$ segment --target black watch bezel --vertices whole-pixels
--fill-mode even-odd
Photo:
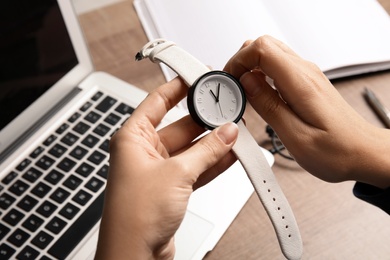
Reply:
[[[212,130],[218,127],[220,125],[211,125],[204,121],[198,114],[196,109],[194,105],[194,99],[193,101],[194,94],[199,82],[204,78],[215,74],[222,75],[229,78],[230,79],[237,85],[243,98],[241,110],[238,115],[233,121],[234,123],[238,123],[241,119],[245,111],[246,105],[246,98],[245,93],[242,86],[238,80],[233,76],[230,74],[226,72],[217,70],[213,70],[202,75],[194,82],[191,87],[189,87],[187,99],[187,104],[189,111],[190,114],[194,121],[200,125],[201,126],[209,130]]]

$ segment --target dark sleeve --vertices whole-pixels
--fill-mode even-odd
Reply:
[[[381,189],[371,185],[363,183],[357,182],[354,187],[353,190],[354,195],[358,198],[371,204],[380,208],[387,213],[390,214],[390,187],[386,189]]]

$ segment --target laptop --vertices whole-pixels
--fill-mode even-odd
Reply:
[[[2,4],[3,18],[0,28],[0,55],[1,59],[0,84],[0,259],[93,259],[96,249],[99,225],[102,211],[105,187],[109,170],[109,152],[108,147],[110,138],[121,126],[147,94],[138,88],[108,74],[95,71],[74,10],[70,0],[48,0],[44,1],[16,0]],[[200,259],[214,247],[254,190],[240,164],[236,163],[209,185],[198,190],[192,195],[185,218],[176,235],[177,259]],[[164,119],[160,128],[188,113],[175,107]],[[270,153],[264,152],[271,166],[274,160]]]

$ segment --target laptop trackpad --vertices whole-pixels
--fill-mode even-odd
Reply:
[[[176,250],[175,259],[191,259],[200,248],[206,240],[208,236],[214,228],[214,224],[206,220],[187,210],[186,214],[182,223],[175,235],[175,242]]]

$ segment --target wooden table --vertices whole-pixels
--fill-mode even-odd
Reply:
[[[309,174],[294,162],[276,156],[276,160],[273,170],[295,213],[304,243],[304,252],[303,259],[390,259],[390,217],[380,210],[354,197],[352,193],[353,182],[334,184],[325,183]],[[124,1],[81,15],[80,20],[88,42],[96,70],[105,71],[149,92],[166,81],[158,65],[147,62],[135,63],[133,55],[148,41],[132,4],[133,0]],[[230,227],[212,252],[207,255],[205,259],[283,259],[271,224],[257,197],[252,195]],[[362,96],[363,87],[370,87],[390,108],[390,71],[335,81],[334,85],[344,97],[362,116],[375,125],[383,127],[380,121],[368,106]],[[250,130],[260,144],[268,146],[270,141],[264,130],[266,123],[249,108],[245,114]],[[386,10],[390,13],[390,0],[379,0]]]

